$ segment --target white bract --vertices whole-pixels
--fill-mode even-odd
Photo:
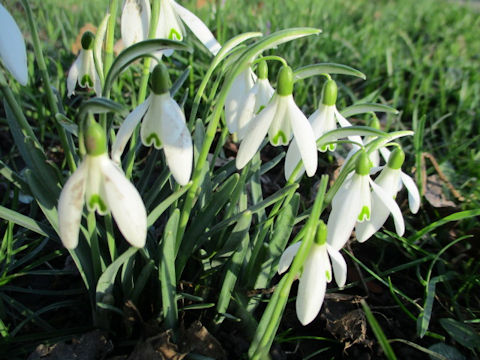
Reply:
[[[67,79],[67,89],[69,98],[75,92],[75,88],[77,83],[84,88],[86,87],[93,88],[97,96],[101,96],[102,91],[100,79],[95,67],[93,48],[94,35],[88,31],[82,35],[82,47],[77,58],[74,62],[69,71]]]
[[[413,213],[417,213],[420,205],[420,196],[417,188],[412,178],[401,171],[401,167],[404,157],[402,149],[396,149],[390,157],[390,161],[383,169],[375,181],[375,184],[379,186],[384,191],[384,195],[390,199],[394,199],[396,195],[403,185],[407,188],[409,200],[410,209]],[[372,192],[372,215],[371,220],[356,224],[356,237],[359,242],[363,242],[368,239],[381,228],[387,219],[390,213],[390,209],[386,206],[383,198],[377,192]],[[395,164],[393,164],[398,157],[402,158]]]
[[[283,67],[279,75],[278,88],[265,108],[256,115],[250,122],[246,128],[244,138],[240,145],[236,160],[236,165],[238,169],[243,168],[257,152],[263,140],[268,133],[271,144],[275,146],[282,145],[288,145],[293,135],[298,140],[300,153],[308,176],[313,176],[316,170],[318,161],[316,144],[312,129],[307,119],[303,113],[295,103],[292,94],[293,84],[291,70],[289,67]]]
[[[14,19],[6,9],[0,3],[0,58],[6,68],[14,77],[18,82],[24,86],[28,83],[28,73],[26,51],[24,39],[20,30]]]
[[[308,255],[303,265],[303,271],[300,277],[296,302],[296,311],[299,321],[305,326],[315,319],[319,312],[323,303],[327,284],[332,280],[332,267],[336,283],[339,287],[343,287],[346,281],[347,269],[346,263],[340,252],[329,245],[325,243],[319,245],[316,241],[311,247]],[[279,275],[286,271],[292,262],[302,242],[297,242],[286,249],[280,258],[278,271]]]
[[[369,221],[378,215],[373,212],[370,188],[379,198],[393,216],[397,233],[400,237],[404,232],[404,221],[400,209],[392,197],[387,194],[384,190],[370,179],[369,172],[371,166],[367,154],[362,152],[358,160],[355,172],[350,176],[346,178],[332,200],[332,209],[327,224],[328,230],[327,243],[337,250],[341,249],[348,240],[356,224],[365,221]]]
[[[148,0],[125,0],[124,2],[121,19],[121,33],[122,41],[125,47],[128,47],[136,43],[148,39],[149,26],[151,14],[150,1]]]
[[[78,243],[78,238],[83,209],[85,203],[89,211],[96,211],[101,215],[106,215],[110,210],[121,233],[130,244],[136,247],[143,247],[146,239],[147,223],[146,210],[142,200],[137,190],[127,179],[122,171],[107,155],[103,129],[100,125],[93,123],[87,131],[87,154],[77,169],[68,180],[62,190],[58,203],[59,225],[59,234],[64,246],[69,249],[74,249]],[[97,144],[103,142],[103,146]]]

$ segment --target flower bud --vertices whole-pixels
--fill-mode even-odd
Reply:
[[[358,159],[357,158],[356,166],[355,170],[356,174],[366,176],[364,175],[368,175],[372,166],[371,162],[366,152],[365,151],[361,151],[361,152]]]
[[[158,63],[153,70],[150,77],[150,85],[152,90],[156,95],[160,95],[165,93],[169,91],[171,86],[168,70],[163,63]]]
[[[405,158],[405,154],[403,150],[401,148],[397,147],[390,155],[388,161],[387,166],[392,169],[400,169],[404,162]]]
[[[374,116],[368,121],[367,126],[368,126],[375,129],[380,130],[381,128],[379,119],[375,116]]]
[[[81,42],[82,48],[85,50],[92,50],[93,48],[95,36],[91,31],[87,31],[82,35]]]
[[[287,96],[292,94],[293,90],[293,74],[292,69],[288,66],[283,66],[280,71],[278,77],[277,93],[281,96]]]
[[[103,127],[94,121],[91,121],[86,131],[85,138],[85,144],[88,155],[93,156],[98,156],[107,153],[107,143]]]
[[[318,245],[322,245],[326,243],[327,237],[327,229],[328,231],[326,224],[321,220],[320,220],[317,226],[317,229],[314,241]]]
[[[268,66],[265,60],[263,60],[258,63],[257,72],[257,74],[259,79],[267,79],[268,77]]]
[[[335,81],[330,79],[325,82],[322,92],[322,103],[323,105],[332,106],[336,104],[337,96],[337,86]]]

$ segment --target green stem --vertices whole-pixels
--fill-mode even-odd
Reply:
[[[53,93],[51,84],[46,65],[43,55],[36,25],[33,16],[32,11],[27,0],[21,0],[26,11],[28,23],[30,28],[35,56],[44,85],[49,105],[54,117],[59,111],[56,97]],[[68,166],[72,172],[76,169],[76,165],[71,148],[70,147],[65,130],[55,119],[54,123],[62,145]]]
[[[261,57],[252,62],[252,65],[256,64],[262,61],[268,61],[270,60],[282,62],[283,66],[288,66],[287,61],[281,57],[273,55],[269,55],[271,56],[267,56]]]
[[[114,34],[115,36],[115,27],[117,18],[118,6],[118,0],[111,0],[109,7],[110,17],[108,21],[105,49],[104,70],[104,74],[107,74],[113,62],[114,43],[115,39]]]

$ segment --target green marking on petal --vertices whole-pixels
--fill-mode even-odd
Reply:
[[[105,213],[109,210],[108,209],[105,203],[100,196],[101,195],[95,194],[91,196],[88,202],[88,207],[90,210],[94,210],[96,207],[100,213]]]
[[[325,271],[325,276],[328,282],[330,282],[332,278],[331,276],[331,272],[328,270]]]
[[[168,36],[168,39],[173,40],[181,40],[182,38],[182,36],[176,29],[172,28],[171,27],[170,32]]]
[[[370,209],[367,205],[363,206],[361,211],[359,215],[358,216],[357,220],[360,222],[364,221],[365,220],[370,220]]]
[[[276,146],[280,144],[284,144],[288,143],[287,137],[285,133],[284,132],[280,130],[273,138],[272,140],[272,144]],[[278,140],[281,138],[281,141]]]
[[[93,82],[91,78],[88,74],[85,74],[82,78],[80,82],[80,85],[83,87],[87,86],[91,88],[93,87]]]
[[[152,133],[146,137],[146,146],[150,146],[153,144],[155,148],[159,149],[162,145],[161,141],[156,133]]]

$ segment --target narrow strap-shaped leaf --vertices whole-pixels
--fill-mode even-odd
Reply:
[[[81,105],[79,112],[79,118],[82,119],[89,113],[94,114],[103,114],[111,112],[122,112],[126,110],[123,106],[116,102],[107,98],[100,97],[96,97],[86,101]]]
[[[7,208],[0,205],[0,218],[14,223],[25,228],[35,232],[40,235],[45,236],[55,236],[52,234],[48,235],[48,231],[45,226],[33,219],[17,212],[13,210]]]
[[[398,114],[400,112],[394,108],[387,105],[382,104],[368,103],[364,103],[362,104],[355,104],[343,109],[340,113],[346,118],[356,115],[372,112],[381,112],[394,114]]]
[[[294,74],[294,81],[296,81],[310,77],[319,75],[328,74],[340,74],[354,76],[361,78],[364,80],[366,79],[366,75],[359,71],[349,66],[341,64],[331,63],[319,63],[305,66],[295,70],[293,76]]]
[[[155,222],[164,212],[171,205],[183,195],[188,189],[191,183],[189,183],[172,194],[160,203],[151,211],[147,217],[147,227],[152,226]]]

